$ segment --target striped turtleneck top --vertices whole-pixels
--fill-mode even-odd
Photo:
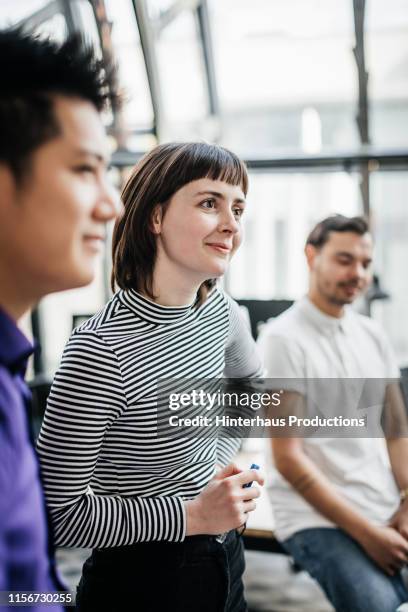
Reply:
[[[165,307],[150,301],[134,291],[119,291],[100,312],[73,332],[67,344],[51,390],[38,444],[45,492],[53,521],[57,545],[104,548],[156,540],[181,541],[185,538],[186,520],[183,500],[195,498],[213,477],[216,464],[227,464],[237,449],[237,440],[222,438],[167,439],[158,437],[155,431],[157,412],[156,386],[158,378],[187,378],[246,377],[261,376],[262,368],[255,344],[235,302],[217,287],[198,308],[196,304],[184,307]]]

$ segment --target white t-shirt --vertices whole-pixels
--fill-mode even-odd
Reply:
[[[339,319],[323,314],[306,296],[281,315],[264,326],[259,337],[258,342],[269,378],[315,379],[320,378],[399,378],[399,372],[389,342],[376,322],[347,308],[344,316]],[[391,469],[384,438],[324,438],[311,436],[302,440],[304,452],[308,455],[342,495],[347,499],[368,519],[378,524],[385,524],[399,506],[399,493]],[[296,492],[286,480],[273,468],[271,483],[268,488],[274,511],[277,539],[284,540],[302,529],[318,527],[329,527],[333,525]]]

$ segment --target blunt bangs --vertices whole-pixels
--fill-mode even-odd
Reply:
[[[193,143],[172,143],[159,146],[168,159],[164,169],[164,175],[169,174],[165,182],[170,187],[162,195],[161,202],[165,202],[179,189],[190,182],[204,178],[223,181],[231,185],[239,185],[246,197],[248,190],[248,176],[246,166],[234,153],[220,146],[203,143],[191,142]]]
[[[111,288],[134,289],[141,292],[154,300],[153,289],[153,272],[157,254],[156,238],[151,229],[152,214],[156,206],[160,204],[164,216],[173,195],[180,189],[193,181],[205,178],[223,181],[228,184],[240,187],[246,197],[248,189],[248,176],[245,164],[232,152],[220,146],[197,142],[172,142],[156,146],[137,163],[122,192],[122,199],[124,206],[122,215],[116,222],[113,234],[112,245],[113,266],[111,280]],[[215,279],[209,279],[201,285],[198,293],[200,305],[215,283]]]

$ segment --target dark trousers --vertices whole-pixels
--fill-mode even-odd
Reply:
[[[242,575],[245,567],[242,541],[235,531],[231,531],[223,543],[217,542],[215,536],[196,536],[188,537],[182,543],[160,542],[147,542],[125,547],[94,550],[90,558],[84,563],[82,577],[77,590],[77,611],[82,612],[100,611],[113,612],[215,612],[247,612],[243,591]]]

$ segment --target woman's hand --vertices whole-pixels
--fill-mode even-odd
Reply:
[[[248,518],[246,514],[256,509],[255,499],[260,496],[260,490],[256,487],[243,488],[244,485],[256,480],[261,486],[265,483],[262,474],[257,470],[240,470],[235,464],[230,464],[218,472],[203,490],[197,498],[185,502],[187,521],[186,535],[208,534],[213,535],[221,534],[244,524]]]

